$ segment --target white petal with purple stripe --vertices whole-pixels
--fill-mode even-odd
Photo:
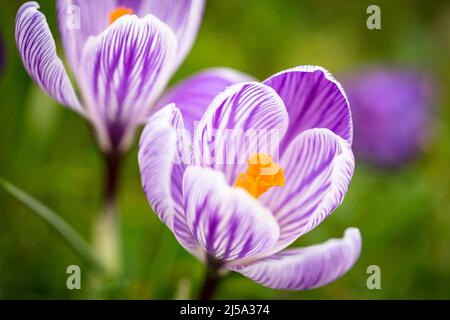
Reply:
[[[175,234],[180,243],[193,254],[198,247],[197,241],[193,237],[187,225],[184,210],[184,202],[182,194],[182,184],[184,172],[186,166],[191,143],[183,134],[185,132],[181,113],[173,103],[156,112],[148,121],[141,137],[138,159],[143,189],[150,204],[156,214]]]
[[[176,182],[181,186],[182,176],[176,181],[171,181],[172,172],[175,158],[177,151],[177,135],[176,131],[183,128],[181,115],[178,109],[173,105],[169,105],[161,110],[150,118],[142,134],[139,149],[138,159],[143,189],[150,204],[154,211],[164,223],[172,229],[173,216],[174,212],[174,205],[171,194],[171,187],[177,187]]]
[[[100,135],[107,135],[109,142],[109,147],[122,146],[128,140],[126,135],[147,115],[152,103],[166,85],[176,49],[176,40],[174,34],[167,26],[154,16],[149,15],[141,19],[134,16],[124,16],[115,21],[111,27],[96,37],[91,37],[85,45],[83,53],[82,65],[83,73],[82,89],[91,117],[98,127],[102,128]]]
[[[180,65],[190,50],[197,35],[203,15],[204,8],[206,0],[142,0],[141,3],[142,3],[138,13],[142,15],[151,14],[156,16],[165,23],[173,30],[177,37],[178,43],[176,62],[173,67],[173,71]]]
[[[241,82],[249,81],[253,80],[250,76],[228,68],[216,68],[202,71],[184,80],[173,88],[158,101],[157,108],[162,107],[170,103],[175,103],[182,113],[185,121],[186,128],[193,134],[194,128],[205,112],[207,108],[218,94],[223,91],[229,86]]]
[[[98,35],[108,27],[110,13],[114,10],[117,5],[116,0],[104,0],[100,1],[86,0],[57,0],[57,9],[59,29],[61,35],[63,47],[70,66],[77,79],[80,71],[79,65],[84,45],[89,37]]]

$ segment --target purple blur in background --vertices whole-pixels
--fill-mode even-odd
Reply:
[[[356,156],[373,164],[384,167],[397,167],[407,163],[423,150],[430,135],[430,123],[432,111],[431,84],[428,76],[414,70],[382,67],[378,68],[372,67],[353,73],[347,77],[347,81],[343,81],[350,102],[354,124],[354,135],[353,148]]]
[[[5,54],[5,50],[3,38],[2,34],[0,32],[0,75],[2,74],[4,70]]]

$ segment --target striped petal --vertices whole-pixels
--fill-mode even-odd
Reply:
[[[2,75],[4,70],[5,64],[5,45],[3,36],[0,32],[0,78]]]
[[[261,201],[273,212],[280,226],[281,232],[280,239],[274,251],[283,249],[302,235],[313,229],[325,219],[331,212],[341,204],[348,188],[354,169],[354,159],[353,154],[347,142],[327,129],[311,129],[300,134],[291,144],[281,158],[281,165],[284,169],[285,179],[285,186],[278,188],[273,188],[261,197]]]
[[[82,55],[84,45],[89,37],[98,35],[108,27],[110,13],[117,5],[116,0],[104,0],[100,1],[84,0],[57,0],[57,9],[59,30],[61,35],[63,47],[70,66],[74,74],[78,77],[80,69],[79,66]]]
[[[302,290],[311,289],[323,286],[332,282],[346,273],[352,267],[359,257],[361,249],[361,236],[359,230],[355,228],[348,228],[343,239],[332,239],[322,244],[303,248],[287,250],[274,255],[247,266],[238,266],[231,269],[238,272],[260,284],[270,288],[288,290]]]
[[[271,77],[263,82],[267,85],[275,89],[285,103],[289,116],[290,125],[284,138],[280,146],[281,153],[286,150],[290,142],[300,133],[305,130],[315,128],[327,128],[343,138],[351,144],[352,138],[352,128],[351,115],[348,100],[342,87],[333,77],[328,71],[320,67],[310,66],[303,66],[283,71]]]
[[[355,135],[353,147],[356,157],[381,167],[394,168],[407,164],[423,151],[429,142],[432,135],[432,122],[436,93],[434,79],[422,71],[407,69],[378,66],[374,65],[346,75],[345,86],[351,103]]]
[[[57,55],[55,42],[52,35],[45,17],[39,10],[39,4],[35,2],[28,2],[21,6],[17,14],[15,30],[16,43],[25,67],[28,73],[37,84],[49,95],[62,104],[72,109],[81,113],[83,112],[78,99],[62,62]]]
[[[171,30],[154,16],[149,15],[141,19],[134,16],[125,16],[119,19],[108,29],[96,37],[91,37],[85,45],[81,67],[83,76],[82,89],[87,105],[88,110],[99,132],[100,140],[105,149],[116,148],[125,149],[128,145],[135,126],[144,118],[155,99],[166,85],[176,49],[176,39]]]
[[[138,160],[140,170],[142,185],[147,198],[154,211],[163,222],[172,229],[175,201],[180,204],[181,198],[181,188],[184,169],[179,170],[175,170],[175,166],[183,165],[178,161],[182,151],[182,146],[178,138],[178,134],[183,131],[183,120],[180,111],[172,104],[162,109],[153,115],[148,121],[142,134],[139,147]]]
[[[207,108],[218,94],[223,91],[229,86],[241,82],[253,80],[250,76],[228,68],[217,68],[200,72],[185,80],[173,88],[158,102],[158,106],[162,107],[170,103],[175,103],[182,113],[185,121],[186,128],[193,134],[194,128],[203,115]]]
[[[247,166],[247,161],[251,155],[260,152],[273,155],[272,151],[277,149],[279,140],[285,133],[288,123],[288,118],[283,102],[273,89],[263,84],[252,82],[247,82],[234,85],[228,88],[216,97],[199,123],[194,135],[194,145],[193,154],[195,163],[212,167],[225,173],[228,183],[234,185],[239,173],[244,172]]]
[[[270,212],[262,206],[244,190],[230,187],[221,173],[213,170],[199,167],[191,166],[186,171],[183,182],[183,193],[187,223],[194,237],[203,249],[210,255],[221,261],[226,261],[249,257],[267,250],[275,244],[279,235],[279,229],[277,223]]]
[[[170,26],[177,36],[178,44],[177,56],[175,65],[173,67],[174,70],[181,64],[190,50],[194,42],[201,23],[206,0],[143,0],[139,13],[142,15],[151,14],[156,16],[165,23]]]
[[[84,45],[90,36],[96,36],[107,28],[110,22],[110,15],[113,10],[121,6],[132,9],[135,14],[142,18],[150,14],[157,17],[171,28],[176,35],[179,44],[176,58],[176,62],[172,67],[172,72],[180,65],[190,50],[196,37],[202,18],[205,4],[205,0],[106,0],[99,1],[86,0],[57,0],[59,27],[61,33],[66,54],[69,58],[69,63],[76,74]]]

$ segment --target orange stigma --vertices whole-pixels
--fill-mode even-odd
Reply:
[[[121,17],[125,15],[130,15],[134,13],[133,9],[122,6],[120,6],[110,12],[109,21],[110,26],[113,22],[114,22]]]
[[[248,161],[248,168],[246,173],[241,173],[237,179],[234,187],[241,187],[247,190],[252,195],[257,198],[267,191],[270,188],[276,186],[284,186],[285,180],[283,169],[276,163],[272,161],[272,157],[261,152],[250,157]]]

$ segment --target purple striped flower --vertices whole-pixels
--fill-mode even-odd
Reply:
[[[106,152],[113,150],[123,151],[128,148],[136,126],[144,122],[150,112],[156,108],[160,99],[167,101],[170,97],[160,97],[168,81],[189,52],[197,33],[201,21],[205,0],[111,0],[103,1],[81,0],[57,0],[57,6],[59,27],[65,55],[80,93],[80,99],[73,86],[66,70],[56,51],[55,43],[44,15],[38,11],[39,5],[35,2],[27,2],[19,9],[16,20],[16,41],[26,69],[30,75],[43,90],[62,104],[81,114],[91,122],[96,130],[101,147]],[[211,70],[206,73],[215,83],[243,80],[240,74],[222,70]]]
[[[426,76],[420,73],[410,70],[378,68],[365,69],[347,77],[346,87],[352,108],[354,124],[354,149],[357,156],[372,163],[386,167],[393,167],[401,165],[414,157],[423,147],[429,132],[429,122],[432,109],[431,92],[431,86]]]
[[[319,67],[305,66],[283,71],[262,82],[244,82],[229,86],[208,103],[202,88],[194,85],[194,91],[187,86],[179,90],[190,92],[190,101],[201,100],[195,114],[187,112],[182,99],[164,107],[149,119],[142,135],[138,157],[143,187],[150,205],[162,221],[169,227],[183,247],[203,260],[213,261],[222,268],[238,272],[263,285],[272,288],[298,290],[323,286],[347,272],[360,255],[361,239],[359,229],[349,228],[342,239],[333,239],[322,244],[304,248],[286,249],[293,242],[316,227],[342,202],[353,174],[354,160],[351,148],[352,124],[349,106],[344,91],[336,80],[325,70]],[[246,135],[250,132],[278,132],[280,139],[268,154],[265,142],[254,135]],[[237,132],[232,141],[225,139],[230,133]],[[240,161],[242,154],[247,161]]]

